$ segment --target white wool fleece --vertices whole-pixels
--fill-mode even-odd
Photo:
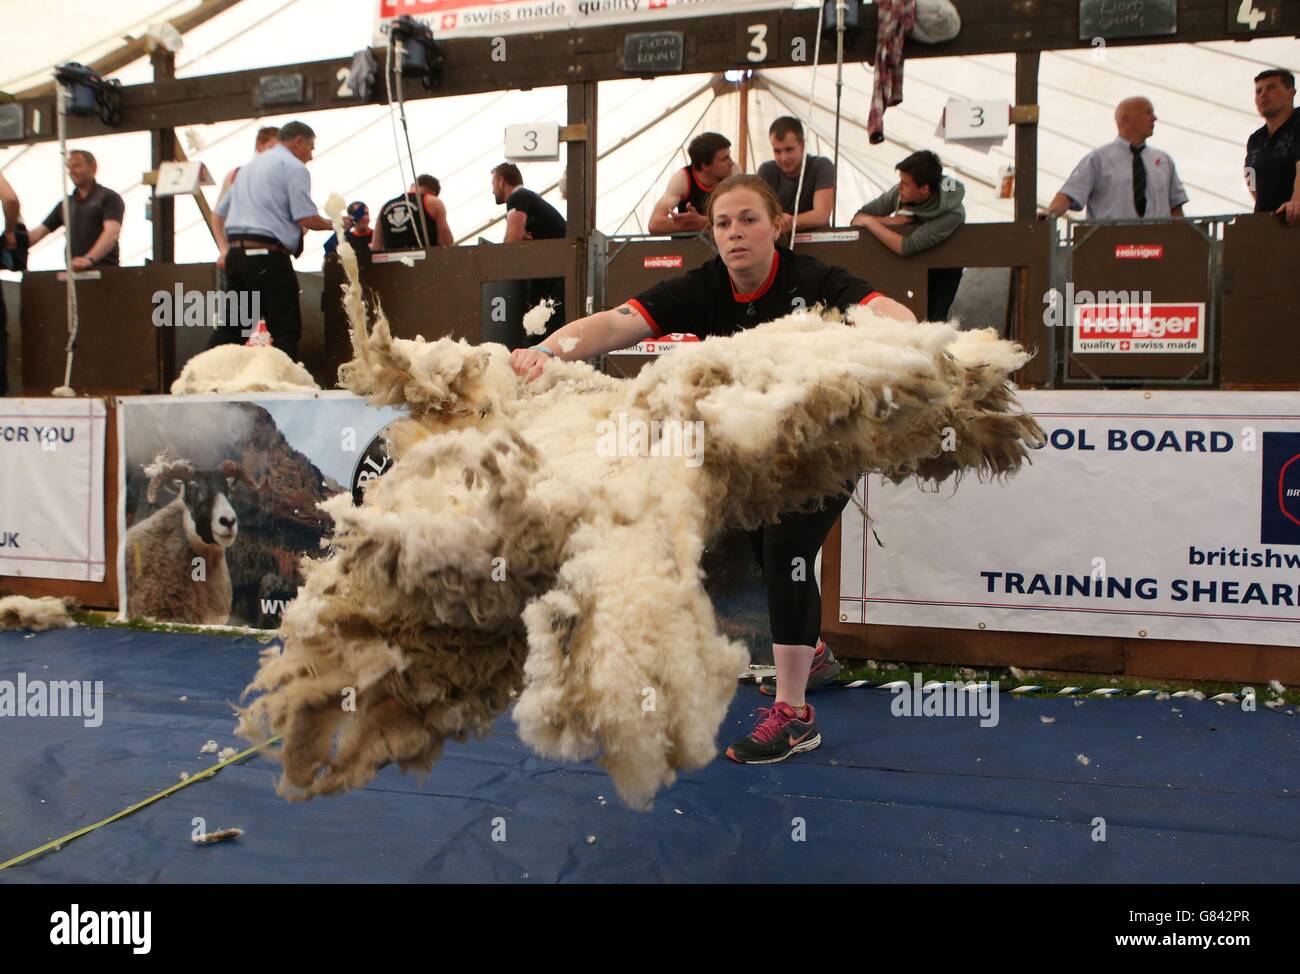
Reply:
[[[701,581],[704,546],[728,529],[757,527],[782,513],[842,492],[844,482],[870,470],[892,479],[1011,475],[1042,431],[1016,404],[1007,376],[1030,357],[1015,345],[989,337],[966,338],[944,325],[902,325],[857,309],[848,316],[858,327],[808,312],[682,348],[625,381],[602,375],[584,363],[550,362],[531,384],[516,376],[501,345],[393,340],[382,313],[369,329],[354,279],[344,296],[352,318],[354,358],[339,371],[345,386],[376,404],[405,403],[412,418],[390,427],[391,466],[355,508],[344,494],[322,505],[336,520],[330,556],[304,562],[304,584],[282,621],[283,652],[265,653],[238,731],[257,743],[281,733],[282,793],[300,799],[362,785],[387,762],[418,771],[431,769],[446,740],[485,734],[511,703],[522,740],[545,757],[599,761],[626,803],[644,809],[681,769],[700,768],[716,755],[716,736],[746,659],[744,646],[724,636]],[[681,456],[620,455],[601,448],[612,423],[703,423],[703,450],[692,464]],[[355,712],[339,705],[349,688],[355,695]]]

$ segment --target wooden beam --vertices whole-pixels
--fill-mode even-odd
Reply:
[[[155,262],[174,263],[175,225],[175,200],[171,195],[160,196],[155,185],[152,197],[152,258]],[[154,172],[158,171],[163,163],[176,160],[177,142],[174,129],[166,127],[151,131],[151,165]],[[175,78],[175,54],[160,48],[151,52],[150,56],[156,82]]]
[[[624,35],[645,28],[643,23],[507,36],[507,60],[493,60],[493,38],[464,38],[441,42],[445,63],[441,87],[429,93],[413,78],[406,81],[404,96],[407,100],[635,77],[620,67]],[[360,104],[358,98],[339,96],[338,72],[351,64],[349,57],[124,87],[122,91],[122,122],[114,131],[136,131],[256,117],[268,113],[254,98],[261,77],[278,74],[302,74],[304,101],[275,107],[276,114],[295,115]],[[655,24],[656,29],[682,31],[686,37],[683,73],[713,73],[729,69],[798,66],[808,62],[793,58],[812,50],[817,11],[801,9],[676,19]],[[946,44],[925,45],[909,40],[904,51],[907,58],[948,57],[995,53],[1092,48],[1092,39],[1079,38],[1078,0],[962,0],[962,34]],[[1179,0],[1178,33],[1169,36],[1109,40],[1110,47],[1243,39],[1239,33],[1229,30],[1230,10],[1239,6],[1239,0]],[[27,100],[27,142],[53,139],[53,96]],[[876,10],[873,4],[863,8],[864,27],[845,49],[846,62],[874,60]],[[109,132],[96,118],[69,118],[69,136],[76,139]],[[1268,36],[1300,36],[1300,3],[1286,5],[1279,29]],[[761,25],[766,33],[764,50],[754,48],[750,28]],[[31,110],[40,109],[44,122],[42,133],[31,133]],[[374,99],[383,100],[383,86],[378,84]]]

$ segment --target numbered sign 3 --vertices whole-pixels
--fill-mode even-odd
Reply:
[[[558,160],[559,126],[557,122],[542,122],[506,126],[505,134],[506,157],[511,160],[520,159]]]
[[[1007,137],[1009,126],[1010,106],[1007,100],[960,101],[951,99],[945,110],[945,137],[949,140],[998,139]]]

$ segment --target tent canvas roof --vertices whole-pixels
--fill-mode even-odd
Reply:
[[[1251,204],[1241,176],[1245,139],[1261,123],[1253,109],[1251,78],[1265,67],[1300,63],[1300,40],[1260,38],[1251,42],[1134,47],[1043,54],[1040,74],[1039,201],[1046,204],[1085,151],[1114,138],[1113,105],[1134,93],[1151,96],[1159,118],[1152,143],[1172,154],[1189,194],[1188,215],[1249,211]],[[864,128],[871,100],[871,67],[846,63],[843,88],[839,222],[846,223],[855,208],[893,183],[895,163],[915,148],[933,148],[966,186],[971,221],[1011,220],[1013,201],[997,198],[1000,169],[1014,159],[1014,136],[987,154],[937,139],[934,131],[945,103],[951,97],[1014,98],[1013,55],[911,60],[905,68],[904,102],[885,115],[886,143],[870,147]],[[714,95],[704,75],[602,82],[599,101],[598,229],[640,233],[671,169],[686,163],[684,147],[694,133],[712,129],[734,137],[738,120],[738,95]],[[565,121],[565,90],[552,88],[422,100],[406,104],[417,169],[439,177],[453,232],[458,238],[504,215],[490,194],[489,169],[503,158],[503,128],[516,122]],[[348,55],[370,42],[371,5],[348,0],[246,0],[186,34],[176,73],[185,77]],[[92,23],[74,13],[84,6],[53,0],[9,15],[27,42],[8,58],[3,88],[13,91],[48,80],[50,66],[69,60],[89,62],[121,43],[123,34],[194,7],[195,3],[123,2],[98,11]],[[303,115],[317,133],[316,157],[310,167],[317,203],[333,192],[377,206],[403,190],[390,114],[384,106],[361,106]],[[834,63],[818,70],[814,111],[807,112],[812,68],[764,70],[767,87],[754,92],[751,103],[751,171],[767,156],[765,128],[781,113],[805,118],[810,151],[831,156],[835,98]],[[140,264],[152,251],[142,173],[149,169],[149,133],[130,133],[75,140],[99,159],[99,181],[123,194],[128,209],[121,241],[123,264]],[[60,176],[56,143],[0,149],[0,168],[22,197],[26,223],[37,224],[59,199]],[[294,117],[278,115],[177,130],[184,147],[218,177],[248,159],[257,127]],[[177,204],[176,260],[182,262],[213,260],[216,250],[194,204],[181,198]],[[527,185],[540,189],[560,180],[563,161],[523,164]],[[47,270],[61,264],[62,247],[48,240],[32,251],[30,267]],[[298,267],[318,269],[326,234],[311,233]],[[149,81],[150,67],[144,58],[113,74],[127,84]],[[615,151],[609,150],[680,103],[679,108]],[[481,236],[499,241],[504,223],[496,221]],[[545,195],[563,212],[566,205],[554,188]],[[214,204],[218,187],[209,187],[206,196]],[[49,31],[53,18],[68,29]]]

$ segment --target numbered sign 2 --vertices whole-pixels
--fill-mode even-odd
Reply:
[[[953,101],[948,102],[945,115],[945,136],[947,140],[1004,139],[1008,135],[1010,106],[1007,100]]]
[[[507,126],[505,132],[506,157],[511,160],[520,159],[558,159],[559,133],[559,125],[555,122],[542,122]]]
[[[212,185],[212,180],[199,160],[191,160],[182,162],[164,162],[160,164],[155,193],[159,196],[185,195],[195,193],[200,185]]]

